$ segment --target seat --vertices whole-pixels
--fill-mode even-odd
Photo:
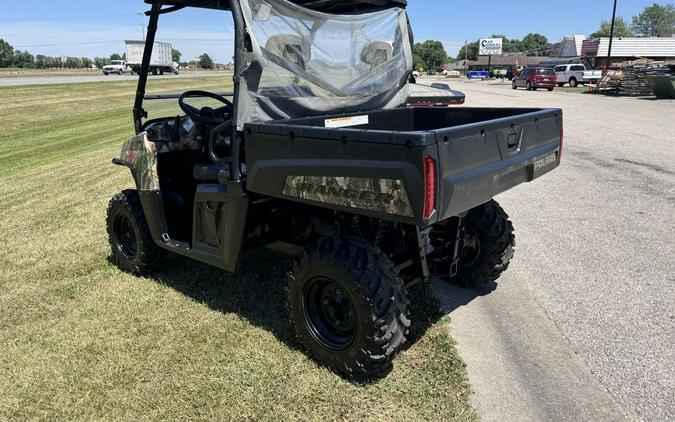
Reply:
[[[280,35],[276,35],[269,38],[266,44],[265,49],[273,53],[298,66],[304,70],[306,63],[311,59],[311,47],[309,43],[300,36],[295,34],[284,34]]]
[[[393,46],[390,42],[382,41],[374,41],[365,45],[361,53],[361,61],[366,64],[369,65],[371,70],[385,63],[391,59],[393,55]]]

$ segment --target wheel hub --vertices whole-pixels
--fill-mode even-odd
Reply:
[[[137,253],[137,243],[136,234],[131,220],[126,216],[117,216],[114,222],[115,242],[117,250],[127,259],[133,259]]]
[[[316,278],[307,283],[303,293],[303,308],[306,323],[311,335],[326,348],[333,351],[343,350],[350,346],[356,334],[356,313],[352,301],[347,293],[335,282],[326,278]]]

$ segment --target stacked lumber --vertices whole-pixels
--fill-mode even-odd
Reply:
[[[654,95],[650,79],[661,76],[670,77],[673,75],[671,67],[662,62],[656,62],[646,59],[640,59],[617,64],[621,70],[609,70],[597,86],[601,93],[624,96],[649,96]]]

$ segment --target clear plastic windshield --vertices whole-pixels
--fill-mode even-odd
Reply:
[[[394,8],[374,13],[355,15],[332,15],[313,11],[283,0],[250,0],[243,2],[244,14],[253,47],[246,72],[239,115],[240,122],[306,116],[310,115],[384,108],[392,101],[400,101],[400,92],[405,88],[408,73],[412,68],[411,49],[406,16],[404,9]]]

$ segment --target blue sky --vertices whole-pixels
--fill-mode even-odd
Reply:
[[[496,33],[519,38],[530,32],[538,32],[545,35],[553,42],[559,41],[563,36],[573,34],[588,34],[596,30],[601,20],[611,18],[612,0],[567,0],[563,2],[549,2],[486,0],[472,2],[444,0],[409,0],[409,13],[417,41],[435,39],[443,41],[449,54],[454,57],[465,40],[473,40]],[[112,52],[123,52],[123,39],[141,39],[141,23],[144,19],[136,14],[147,9],[141,0],[69,0],[65,1],[49,0],[14,1],[4,0],[0,17],[0,36],[21,50],[29,50],[32,54],[87,56],[108,56]],[[229,13],[195,10],[186,10],[161,18],[158,40],[171,42],[184,53],[183,60],[207,52],[220,62],[230,62],[232,55],[232,22]],[[629,19],[654,0],[618,0],[618,15]],[[665,4],[668,0],[657,0],[656,3]]]

